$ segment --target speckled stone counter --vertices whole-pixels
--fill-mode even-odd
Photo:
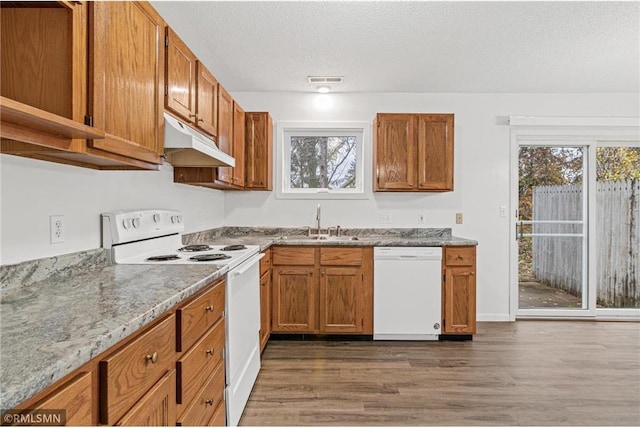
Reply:
[[[3,289],[0,295],[0,341],[0,408],[9,409],[37,393],[150,322],[181,301],[192,295],[212,281],[225,274],[226,270],[209,265],[104,265],[73,275],[57,276],[27,285]]]
[[[95,249],[90,251],[0,267],[0,408],[10,409],[52,384],[118,342],[152,321],[169,309],[225,274],[227,270],[208,265],[108,265],[105,249]],[[428,246],[477,245],[476,241],[451,236],[451,229],[344,229],[342,240],[319,240],[307,238],[307,228],[262,228],[227,227],[183,235],[184,244],[204,243],[211,244],[258,244],[263,251],[273,245],[391,246]]]
[[[363,229],[342,229],[342,238],[314,239],[307,237],[307,228],[270,228],[224,227],[224,228],[184,235],[183,240],[184,244],[230,244],[260,245],[262,251],[273,245],[312,246],[320,245],[333,246],[413,246],[417,247],[424,246],[429,247],[478,245],[477,241],[452,236],[450,228]]]

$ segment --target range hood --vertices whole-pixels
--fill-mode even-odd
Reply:
[[[198,132],[192,128],[168,114],[164,113],[165,128],[164,145],[164,151],[168,162],[177,167],[235,167],[235,159],[222,151],[218,148],[212,139]]]

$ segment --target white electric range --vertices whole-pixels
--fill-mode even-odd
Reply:
[[[225,346],[226,390],[226,403],[227,425],[237,426],[260,369],[259,332],[260,327],[259,260],[263,257],[257,245],[210,245],[206,244],[182,245],[182,233],[184,229],[183,215],[180,211],[161,209],[147,210],[127,210],[110,212],[101,214],[103,248],[109,249],[112,264],[210,264],[221,269],[226,269],[225,312],[226,335]]]

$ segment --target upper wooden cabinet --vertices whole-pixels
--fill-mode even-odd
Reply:
[[[213,136],[217,136],[218,118],[218,83],[212,73],[199,61],[197,62],[196,95],[196,125],[203,131]]]
[[[271,191],[273,187],[272,182],[273,140],[273,122],[271,117],[268,112],[247,112],[245,115],[246,129],[245,133],[246,155],[245,163],[246,169],[246,177],[245,188],[252,190],[264,190]]]
[[[162,42],[165,24],[161,17],[147,2],[90,2],[90,22],[92,30],[90,34],[90,81],[91,93],[89,114],[93,117],[93,125],[105,131],[106,135],[103,140],[91,140],[89,145],[94,148],[156,164],[161,163],[160,157],[163,153],[163,123],[164,49]]]
[[[2,112],[2,152],[27,157],[100,169],[158,169],[162,151],[162,110],[164,50],[162,44],[164,22],[147,2],[42,2],[3,2],[1,16]]]
[[[233,117],[234,113],[234,101],[230,94],[219,84],[218,101],[218,141],[217,139],[218,148],[229,155],[233,156],[234,141],[233,134],[234,121]],[[233,185],[233,172],[231,167],[222,167],[217,169],[217,180],[227,185]]]
[[[393,114],[379,113],[374,120],[374,191],[428,191],[437,192],[453,190],[453,142],[454,114]]]
[[[194,123],[196,119],[196,70],[197,58],[185,44],[170,27],[166,27],[166,37],[165,41],[166,51],[166,59],[165,68],[166,86],[165,107],[173,112],[189,123]]]

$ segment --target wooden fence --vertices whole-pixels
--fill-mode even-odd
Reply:
[[[596,186],[597,292],[597,299],[599,306],[624,308],[640,307],[640,289],[638,282],[640,271],[640,180],[631,180],[598,182]],[[581,296],[583,237],[549,237],[533,237],[533,271],[537,279],[544,283],[566,291],[577,296]],[[535,188],[533,194],[533,221],[560,220],[569,221],[582,219],[582,185],[564,185],[562,186],[540,186]],[[534,224],[533,233],[552,233],[579,234],[582,230],[582,224],[546,224]]]

